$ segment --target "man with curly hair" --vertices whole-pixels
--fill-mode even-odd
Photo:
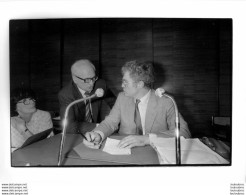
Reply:
[[[152,88],[154,80],[153,67],[151,63],[134,61],[129,61],[122,68],[122,72],[123,76],[122,83],[123,92],[119,93],[115,104],[109,115],[94,130],[85,134],[88,143],[96,145],[101,143],[105,138],[118,131],[119,134],[127,136],[121,140],[118,147],[125,148],[131,148],[137,146],[150,145],[149,134],[156,134],[157,136],[168,137],[175,137],[175,112],[173,103],[169,98],[156,96],[155,92]],[[191,135],[187,124],[181,115],[179,113],[180,121],[180,135],[188,139]]]

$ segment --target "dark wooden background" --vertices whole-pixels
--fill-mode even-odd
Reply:
[[[58,91],[70,80],[70,67],[74,61],[83,58],[90,59],[96,66],[98,75],[106,80],[109,87],[116,96],[121,89],[121,66],[127,61],[137,59],[145,60],[153,62],[156,72],[156,80],[155,87],[164,87],[176,100],[180,111],[189,125],[193,136],[205,135],[210,134],[211,116],[231,116],[232,104],[232,19],[192,19],[142,18],[96,18],[88,19],[57,19],[23,20],[10,20],[10,90],[21,85],[21,83],[32,88],[38,96],[38,108],[51,111],[59,111],[59,106],[57,96]]]

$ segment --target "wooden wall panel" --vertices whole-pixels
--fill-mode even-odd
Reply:
[[[218,110],[217,97],[218,77],[217,72],[219,64],[217,59],[218,54],[217,50],[218,44],[217,27],[215,23],[208,21],[186,20],[164,20],[160,19],[154,21],[153,25],[154,41],[154,62],[158,69],[156,87],[162,86],[176,99],[180,111],[188,123],[193,134],[197,134],[207,132],[210,127],[211,114]]]
[[[10,91],[11,91],[16,88],[21,86],[22,82],[25,86],[30,86],[29,71],[29,36],[28,29],[29,31],[28,21],[26,20],[11,20],[9,24],[10,30]]]
[[[118,94],[118,92],[122,90],[121,85],[122,76],[121,72],[121,68],[125,62],[132,60],[147,60],[152,61],[152,19],[103,19],[101,25],[101,70],[102,76],[107,82],[113,93]]]
[[[91,60],[96,67],[99,72],[99,19],[68,19],[64,20],[63,24],[64,44],[63,53],[62,76],[62,87],[71,79],[71,73],[70,69],[72,64],[77,60],[82,59],[87,59]]]
[[[220,55],[219,84],[219,115],[222,116],[231,116],[232,108],[231,110],[232,102],[232,20],[230,20],[222,21],[224,20],[220,21],[220,50],[219,57]]]
[[[57,94],[60,88],[60,24],[61,24],[60,20],[36,20],[34,21],[30,21],[30,65],[31,87],[36,93],[39,99],[38,102],[38,108],[55,111],[58,110],[59,106],[57,96]]]
[[[41,100],[39,106],[45,110],[59,111],[57,95],[58,91],[71,79],[70,68],[74,61],[83,58],[89,59],[97,66],[98,74],[106,80],[109,86],[116,95],[121,91],[121,67],[127,61],[135,59],[153,61],[156,72],[156,82],[155,87],[164,87],[176,100],[180,110],[189,125],[193,135],[209,134],[212,115],[231,115],[232,47],[232,20],[208,19],[132,19],[128,18],[120,19],[110,19],[68,19],[46,20],[22,20],[10,22],[10,71],[11,89],[23,81],[35,90]]]

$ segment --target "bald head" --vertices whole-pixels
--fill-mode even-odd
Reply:
[[[95,73],[95,66],[88,60],[84,59],[76,61],[72,66],[71,69],[72,78],[74,82],[78,87],[79,88],[85,91],[91,92],[92,91],[94,87],[95,81],[94,81],[87,83],[84,82],[83,79],[88,79],[95,78],[96,74]]]
[[[75,75],[79,76],[83,78],[91,78],[91,73],[93,78],[94,75],[95,77],[95,67],[89,60],[83,59],[81,60],[79,60],[74,63],[71,68],[71,73]]]

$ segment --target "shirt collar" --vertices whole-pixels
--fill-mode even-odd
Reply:
[[[83,97],[85,97],[85,92],[87,92],[83,90],[78,87],[79,90]]]
[[[141,98],[140,99],[140,103],[143,104],[147,104],[150,97],[150,91],[152,90],[149,90],[148,93],[147,93]]]

